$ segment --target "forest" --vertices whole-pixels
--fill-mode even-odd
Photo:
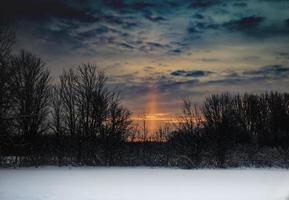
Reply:
[[[55,84],[48,69],[42,58],[24,50],[14,54],[11,50],[15,40],[15,29],[8,22],[1,20],[0,25],[0,152],[0,167],[36,166],[47,165],[68,166],[159,166],[189,168],[263,167],[289,167],[289,94],[271,91],[257,94],[242,93],[230,93],[214,94],[206,97],[201,105],[195,105],[192,99],[183,99],[182,115],[176,116],[177,124],[160,127],[153,138],[148,137],[146,126],[136,128],[131,118],[131,112],[121,102],[119,93],[107,88],[107,75],[92,64],[81,64],[76,68],[64,70]]]

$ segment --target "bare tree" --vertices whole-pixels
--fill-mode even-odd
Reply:
[[[171,135],[170,141],[173,146],[183,159],[185,163],[183,167],[191,168],[193,164],[197,167],[200,163],[201,155],[200,155],[202,148],[201,144],[203,133],[202,129],[203,127],[203,123],[202,116],[200,110],[198,106],[193,104],[193,101],[190,99],[184,99],[183,101],[182,114],[177,117],[178,122],[176,128],[176,130],[172,136]]]
[[[158,142],[164,142],[168,141],[171,135],[170,135],[172,131],[172,124],[168,123],[163,124],[165,125],[160,126],[156,132],[155,140]]]
[[[61,165],[64,152],[63,145],[64,147],[62,138],[64,138],[64,127],[63,120],[64,110],[61,96],[62,92],[62,88],[58,86],[54,86],[52,89],[51,97],[52,100],[50,105],[51,107],[51,126],[50,126],[56,138],[55,151],[57,152],[58,164],[59,165]]]
[[[138,116],[140,123],[138,125],[139,130],[138,133],[140,135],[136,136],[138,137],[138,140],[145,142],[149,139],[148,136],[149,132],[147,120],[148,120],[147,118],[147,114],[148,113],[144,112]]]
[[[64,112],[64,124],[71,136],[71,140],[76,142],[77,148],[73,148],[76,150],[76,159],[79,164],[84,163],[95,164],[95,163],[99,157],[97,154],[97,150],[101,146],[104,152],[104,156],[110,164],[112,161],[112,145],[116,148],[116,144],[123,142],[129,125],[129,112],[121,106],[118,95],[108,90],[106,84],[107,76],[101,71],[99,71],[95,65],[87,64],[82,64],[75,70],[70,69],[69,72],[65,72],[60,76],[61,88],[61,96]]]
[[[37,141],[38,136],[44,133],[47,129],[47,117],[49,110],[49,92],[50,88],[49,84],[50,78],[49,72],[45,69],[45,65],[41,59],[28,52],[21,51],[19,56],[13,56],[11,60],[11,64],[12,72],[10,77],[11,81],[10,83],[14,104],[13,106],[15,115],[15,120],[18,131],[19,129],[19,134],[24,136],[27,141],[31,146],[31,155],[38,154],[39,150],[37,145],[38,139]]]
[[[77,72],[78,76],[77,80],[76,95],[76,100],[77,110],[79,117],[79,131],[78,136],[84,139],[85,144],[89,144],[86,148],[86,156],[91,159],[92,158],[97,157],[96,152],[97,145],[96,140],[97,137],[101,137],[104,142],[105,138],[105,123],[107,120],[109,114],[108,111],[110,99],[110,92],[106,89],[105,84],[107,79],[105,75],[102,71],[98,71],[96,65],[87,64],[83,64],[78,67]],[[78,139],[78,156],[80,160],[82,156],[83,146],[83,141]],[[89,159],[86,159],[87,163]]]
[[[109,151],[109,163],[110,165],[118,162],[121,161],[122,157],[121,148],[122,145],[125,141],[126,135],[129,131],[129,130],[131,123],[130,117],[130,113],[127,109],[122,106],[121,107],[119,96],[116,94],[112,93],[112,97],[110,101],[108,121],[106,125],[107,127],[106,135],[108,136],[106,137],[107,143],[107,147]]]
[[[214,150],[218,167],[224,167],[226,156],[230,148],[233,144],[232,136],[235,132],[233,130],[236,111],[233,107],[233,99],[229,93],[225,93],[220,95],[212,95],[205,100],[203,108],[204,117],[205,117],[207,131],[212,134],[211,140],[212,138],[211,145],[215,148]]]
[[[196,104],[194,104],[192,100],[187,98],[183,100],[182,115],[181,114],[178,118],[179,123],[177,128],[182,130],[180,131],[184,132],[193,133],[195,130],[201,128],[203,125],[203,121],[200,109],[199,108]]]
[[[77,89],[76,91],[77,85],[77,81],[78,77],[77,76],[71,68],[69,71],[62,71],[64,72],[60,75],[61,93],[61,99],[63,107],[63,123],[65,132],[68,133],[70,139],[69,144],[70,144],[69,149],[70,161],[72,162],[74,150],[75,148],[73,144],[74,138],[76,136],[77,130],[77,125],[79,117],[77,111],[76,99]]]
[[[0,73],[0,127],[1,133],[7,134],[8,129],[11,122],[9,113],[11,106],[11,98],[9,86],[10,67],[9,62],[11,51],[12,45],[14,44],[15,38],[15,31],[10,20],[0,15]]]
[[[2,62],[6,60],[10,56],[12,45],[14,44],[15,40],[15,28],[14,28],[12,23],[11,20],[7,19],[7,18],[0,15],[0,59],[1,63],[0,64],[4,64]]]
[[[97,75],[97,80],[93,94],[92,105],[93,110],[92,117],[94,120],[96,130],[95,134],[99,136],[104,140],[106,136],[105,131],[105,123],[109,115],[109,106],[113,96],[111,92],[107,89],[106,84],[107,78],[103,71],[99,71]]]

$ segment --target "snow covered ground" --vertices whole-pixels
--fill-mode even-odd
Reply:
[[[219,170],[182,170],[180,169],[148,168],[67,168],[45,167],[36,169],[35,168],[7,169],[0,169],[0,199],[3,200],[289,200],[289,170],[273,169],[241,169]]]

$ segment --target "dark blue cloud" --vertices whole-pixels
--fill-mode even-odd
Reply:
[[[118,43],[119,46],[125,48],[126,49],[130,49],[131,50],[135,48],[133,46],[123,42],[120,43]]]
[[[123,10],[128,12],[133,11],[142,11],[149,10],[155,8],[161,4],[156,1],[152,2],[148,1],[134,1],[116,0],[102,0],[103,3],[107,6],[114,9],[122,11]]]
[[[199,30],[208,29],[218,29],[219,27],[219,25],[218,24],[210,23],[198,22],[193,25],[199,29]]]
[[[202,14],[198,13],[192,16],[195,18],[198,19],[204,19],[204,16]]]
[[[201,82],[200,85],[219,85],[217,84],[226,85],[238,85],[255,82],[261,81],[272,80],[287,80],[289,77],[289,67],[282,65],[277,64],[275,65],[270,65],[259,67],[253,70],[246,70],[242,72],[238,73],[236,72],[230,73],[224,76],[220,76],[221,78],[216,80],[212,80]]]
[[[277,54],[280,56],[287,56],[285,57],[289,56],[289,53],[287,52],[278,52]]]
[[[168,46],[166,45],[164,45],[160,43],[154,42],[147,42],[146,44],[152,48],[164,48]]]
[[[202,83],[202,85],[218,85],[216,84],[225,85],[230,85],[234,84],[233,85],[242,83],[243,81],[244,83],[244,79],[240,78],[226,78],[222,79],[214,80],[207,81]]]
[[[169,49],[168,54],[174,55],[181,54],[183,51],[180,49],[172,49],[174,50],[170,50]]]
[[[278,52],[274,53],[276,54],[275,58],[278,59],[282,59],[289,60],[289,53],[287,52]]]
[[[199,34],[203,32],[204,31],[202,31],[198,29],[197,28],[196,26],[192,25],[190,25],[187,30],[188,33],[191,34]]]
[[[196,21],[198,22],[192,21],[194,22],[191,22],[187,29],[187,32],[190,38],[190,40],[199,40],[203,37],[203,33],[206,33],[207,31],[214,30],[219,30],[221,26],[222,25],[210,22],[205,22]]]
[[[84,10],[79,7],[76,7],[65,2],[61,0],[24,0],[26,1],[20,0],[5,0],[1,4],[2,9],[0,9],[2,13],[9,15],[12,17],[21,18],[19,19],[28,18],[31,20],[43,20],[43,18],[49,18],[53,17],[57,18],[77,20],[83,22],[93,22],[97,19],[91,14],[89,10]]]
[[[192,70],[188,71],[184,70],[178,70],[171,72],[171,75],[175,76],[190,77],[200,77],[207,76],[213,73],[214,72],[209,71],[197,70]]]
[[[106,0],[108,1],[104,1],[106,5],[116,9],[122,9],[127,7],[126,3],[122,0]]]
[[[277,64],[275,65],[270,65],[259,68],[255,70],[252,70],[246,71],[243,73],[244,75],[261,76],[265,77],[280,78],[289,76],[289,67],[283,65]]]
[[[242,18],[236,20],[232,20],[228,22],[223,24],[223,26],[231,30],[244,31],[250,31],[251,29],[255,29],[257,27],[263,22],[265,18],[260,16],[250,16]]]
[[[289,26],[289,18],[285,20],[286,25]]]
[[[248,16],[250,17],[246,17],[236,20],[232,20],[223,24],[222,27],[229,31],[239,32],[247,35],[248,36],[256,38],[256,39],[273,37],[286,36],[288,36],[289,32],[289,26],[284,25],[281,20],[273,23],[271,22],[266,24],[266,18],[261,16]]]
[[[207,8],[212,6],[217,5],[221,3],[221,1],[217,0],[192,0],[189,7],[192,8]]]
[[[268,23],[266,23],[267,18],[262,16],[251,15],[251,16],[242,17],[237,19],[232,19],[222,23],[217,23],[212,20],[200,19],[191,21],[187,29],[188,36],[191,41],[193,40],[197,41],[203,38],[206,33],[212,31],[217,31],[221,32],[225,34],[234,32],[235,33],[240,33],[250,37],[258,39],[263,38],[275,37],[284,36],[289,36],[289,29],[288,20],[285,20],[285,23],[282,22],[282,20]]]

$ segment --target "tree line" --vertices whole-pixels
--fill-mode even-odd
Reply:
[[[258,166],[267,167],[276,166],[288,167],[289,155],[289,93],[267,92],[260,94],[233,94],[229,93],[217,94],[207,97],[200,107],[194,106],[191,100],[184,100],[182,120],[184,123],[180,124],[169,140],[179,153],[181,150],[188,160],[186,165],[198,167],[212,166],[221,167]]]
[[[0,166],[79,165],[106,166],[163,166],[193,168],[214,167],[268,166],[289,167],[289,93],[270,92],[259,94],[237,94],[227,93],[212,95],[206,98],[201,105],[194,105],[192,100],[186,98],[183,103],[182,114],[177,117],[177,123],[159,128],[153,139],[147,137],[147,126],[144,120],[143,127],[136,128],[133,124],[131,118],[131,112],[121,104],[119,93],[107,88],[107,76],[94,65],[88,64],[82,64],[77,67],[63,71],[54,84],[46,65],[40,57],[24,50],[15,55],[10,52],[15,40],[14,28],[7,21],[0,19],[0,162]]]

